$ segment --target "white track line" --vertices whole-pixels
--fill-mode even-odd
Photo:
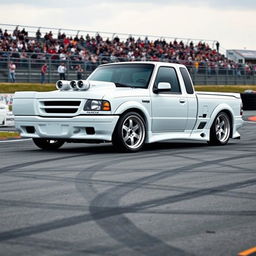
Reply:
[[[256,122],[254,121],[244,121],[245,123],[256,124]]]
[[[22,139],[10,140],[6,140],[0,141],[0,143],[4,143],[15,142],[19,142],[31,140],[31,138],[27,138],[29,139]]]

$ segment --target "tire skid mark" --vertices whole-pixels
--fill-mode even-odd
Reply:
[[[90,214],[84,214],[86,215],[75,216],[49,222],[22,228],[20,228],[0,233],[0,241],[4,241],[20,237],[27,236],[44,232],[74,225],[86,222],[93,220],[92,219]],[[13,165],[6,167],[0,169],[0,171],[8,171],[14,168],[18,168],[32,166],[32,165],[44,162],[48,162],[50,160],[36,160],[38,161],[28,162],[23,164],[19,164]],[[112,158],[108,161],[102,161],[105,163],[97,164],[89,168],[89,171],[92,167],[94,173],[104,167],[106,167],[106,163],[111,163],[113,164],[117,162],[117,159],[113,160]],[[124,156],[119,158],[119,160],[130,159],[134,159],[134,155],[129,157],[122,154]],[[57,157],[59,158],[50,159],[51,161],[55,161],[65,159],[69,157]],[[69,158],[75,157],[85,156],[85,154],[81,154],[74,156],[70,156]],[[79,176],[76,180],[76,186],[79,182]],[[104,159],[112,156],[106,156],[100,159],[105,160]],[[139,154],[135,157],[139,158],[142,156]],[[93,194],[93,198],[95,196],[96,190]],[[87,169],[83,170],[87,173]],[[102,214],[103,218],[106,215]],[[88,171],[89,175],[91,173]],[[92,184],[89,186],[92,187]],[[155,155],[155,153],[151,155]],[[91,154],[86,154],[89,155]]]
[[[94,206],[90,205],[90,214],[86,214],[82,215],[64,218],[59,220],[55,220],[50,222],[12,230],[0,233],[0,241],[4,241],[20,237],[22,237],[71,226],[91,221],[95,221],[112,237],[118,241],[124,243],[134,250],[147,255],[155,255],[156,251],[160,255],[166,255],[167,252],[176,253],[172,255],[192,255],[180,250],[165,244],[160,240],[140,230],[127,218],[122,214],[143,212],[148,209],[156,206],[178,202],[185,200],[192,199],[220,192],[239,188],[256,184],[256,179],[228,184],[207,189],[201,189],[191,192],[184,193],[180,195],[168,196],[164,198],[150,200],[132,204],[124,207],[117,206],[115,207],[109,207],[110,202],[105,199],[109,197],[110,193],[106,193],[106,197],[101,196],[97,196],[93,202],[100,200],[103,201],[100,206]],[[249,214],[254,215],[255,211],[249,212]],[[154,244],[148,244],[149,240]],[[118,236],[114,235],[117,231]],[[109,190],[114,190],[117,188],[113,188]]]
[[[125,185],[129,186],[135,184],[139,184],[135,182],[128,182],[116,181],[106,180],[87,178],[80,177],[78,180],[78,178],[64,177],[51,175],[47,175],[39,174],[41,175],[33,174],[28,173],[32,171],[24,171],[27,173],[23,173],[19,171],[14,171],[11,173],[4,176],[17,177],[36,179],[55,181],[71,182],[84,183],[103,184],[110,185]],[[205,173],[225,173],[234,174],[241,172],[238,170],[243,170],[243,173],[255,173],[256,171],[254,169],[246,168],[234,165],[228,164],[222,164],[218,163],[219,166],[232,168],[233,169],[237,169],[237,171],[226,171],[228,170],[223,171],[215,170],[195,170],[192,172]],[[169,190],[169,186],[165,186],[154,184],[150,185],[142,183],[138,183],[145,188],[154,189],[160,188]],[[86,171],[87,173],[92,171],[95,172],[95,168],[102,171],[105,167],[107,167],[105,162],[104,164],[100,164],[96,166],[89,167]],[[109,166],[116,163],[116,160],[112,160],[107,164],[109,168]],[[141,169],[137,171],[140,172],[142,171],[147,172],[152,169]],[[157,170],[162,172],[167,170],[166,168],[161,168]],[[248,155],[245,158],[255,157],[254,153],[253,155]],[[187,169],[182,170],[179,172],[187,172]],[[45,171],[45,169],[40,169],[40,171]],[[196,160],[195,158],[191,158],[192,160]],[[127,173],[129,171],[122,170]],[[121,168],[117,170],[122,171]],[[113,169],[109,171],[113,172]],[[133,170],[129,172],[134,172]],[[49,169],[46,170],[49,171]]]
[[[85,154],[77,154],[79,155],[64,156],[55,158],[39,160],[32,161],[24,163],[21,163],[4,167],[0,168],[0,174],[7,172],[11,170],[16,169],[27,167],[38,164],[51,162],[53,161],[57,161],[61,160],[70,159],[78,157],[85,156]]]
[[[33,226],[0,233],[0,240],[8,240],[17,237],[27,236],[68,226],[71,226],[85,222],[95,220],[89,215],[83,215],[79,216],[75,216],[68,218]],[[112,202],[117,202],[117,207],[111,208],[106,208],[103,204],[103,207],[94,207],[92,204],[90,208],[93,213],[94,213],[93,217],[96,217],[97,220],[105,218],[113,217],[127,213],[132,212],[136,212],[140,210],[140,205],[130,206],[125,208],[118,206],[118,202],[122,196],[123,195]],[[91,155],[96,155],[94,154],[86,154],[84,153],[79,155],[67,157],[61,157],[53,159],[48,160],[40,160],[32,162],[5,167],[0,169],[0,173],[6,172],[15,168],[20,168],[29,166],[35,164],[53,161],[82,156]],[[177,154],[182,154],[182,151],[185,152],[189,151],[190,147],[188,145],[188,150],[181,149],[181,150],[175,150],[174,148],[160,149],[156,155],[160,157],[164,155],[168,155],[175,156],[175,154],[172,154],[174,149]],[[92,177],[96,172],[103,169],[107,165],[104,161],[104,164],[99,164],[93,167],[89,171],[85,170],[88,175]],[[112,192],[112,197],[114,193],[126,194],[133,190],[138,189],[141,184],[137,183],[136,186],[129,190],[124,193],[120,193],[123,192],[118,189],[126,185],[119,184],[113,189],[117,189],[109,192]],[[137,156],[139,157],[150,157],[149,150],[142,155]],[[97,192],[94,188],[94,192],[91,196],[87,197],[92,199]],[[203,151],[200,147],[198,150],[193,150],[193,153]],[[112,165],[119,161],[118,157],[117,159],[112,161]],[[147,234],[143,233],[141,237],[143,240],[144,234],[147,239]],[[93,187],[93,183],[87,185],[92,189]],[[174,254],[177,255],[188,255],[186,254],[182,254],[183,252],[179,251],[180,254]],[[144,181],[149,183],[154,181],[146,180]],[[176,170],[172,170],[164,171],[165,172],[171,172]],[[168,249],[173,248],[167,245],[166,245]],[[120,226],[120,232],[124,232]],[[187,169],[192,167],[191,166],[187,167],[183,167]],[[138,243],[136,243],[131,247],[133,248]],[[144,241],[142,245],[147,246]],[[170,253],[166,251],[164,255],[168,254]],[[177,171],[176,175],[182,171]],[[110,225],[114,225],[110,220]],[[4,234],[5,232],[7,236],[4,238]],[[157,180],[162,179],[160,176]],[[145,253],[145,251],[143,250],[140,252]],[[218,164],[220,160],[216,160]],[[124,161],[128,159],[127,156]],[[146,255],[153,255],[152,253]],[[84,185],[80,182],[81,186]],[[108,194],[108,191],[104,192]],[[83,195],[86,197],[89,195]],[[119,241],[116,237],[114,238]],[[79,174],[77,178],[79,179]],[[147,177],[143,179],[150,178]],[[96,199],[99,197],[97,195]],[[136,230],[138,228],[135,226]],[[125,234],[123,234],[125,239]]]
[[[256,194],[256,193],[239,192],[235,191],[229,191],[227,192],[221,192],[217,195],[220,197],[234,198],[238,198],[243,199],[254,200],[255,202]]]
[[[249,211],[222,211],[218,210],[214,211],[209,210],[205,211],[195,211],[177,210],[164,210],[160,209],[154,210],[155,209],[150,210],[146,209],[147,210],[140,210],[139,213],[148,214],[161,214],[168,215],[166,214],[179,215],[196,215],[194,216],[200,215],[205,216],[203,215],[210,216],[240,216],[238,217],[247,216],[256,216],[256,211],[252,210],[253,211],[247,210]]]
[[[76,177],[76,181],[75,182],[77,190],[78,190],[83,197],[87,200],[92,200],[97,195],[97,191],[94,187],[93,185],[98,183],[96,182],[101,182],[97,179],[92,179],[93,175],[99,171],[103,171],[106,168],[108,168],[113,165],[122,161],[126,162],[127,161],[137,159],[147,158],[154,157],[161,157],[163,156],[162,151],[160,156],[159,152],[150,154],[147,152],[141,152],[136,154],[137,155],[132,154],[132,156],[121,156],[118,158],[114,160],[111,159],[106,162],[100,163],[92,166],[81,171],[80,172]],[[119,185],[130,186],[135,185],[135,189],[139,186],[148,187],[152,188],[152,186],[156,186],[158,188],[159,186],[164,187],[160,185],[155,184],[151,185],[148,185],[148,183],[127,182],[115,181],[110,181],[102,180],[102,184],[103,183],[106,183],[108,185]],[[182,151],[183,152],[175,152],[177,153],[171,155],[176,157],[183,158],[183,157],[179,155],[182,154],[186,152]],[[84,186],[84,182],[81,181],[91,181]],[[164,169],[160,171],[166,171],[165,167]],[[109,171],[113,172],[113,168]],[[170,155],[169,151],[168,155]],[[164,154],[165,155],[167,155],[167,153]],[[168,188],[167,188],[169,191],[169,186]],[[146,169],[149,170],[151,169]],[[159,169],[158,172],[159,174]]]
[[[19,239],[14,241],[10,240],[5,242],[5,243],[13,246],[14,245],[18,246],[16,245],[28,246],[33,248],[34,246],[38,251],[38,248],[57,251],[60,251],[62,256],[68,255],[70,254],[66,252],[68,251],[72,251],[71,256],[75,256],[82,255],[82,256],[89,255],[110,255],[109,252],[110,251],[114,249],[109,245],[103,246],[99,245],[95,246],[96,247],[92,246],[89,248],[84,249],[84,241],[80,242],[63,241],[51,239],[43,239],[32,237],[29,239],[23,238],[19,238]],[[122,249],[121,246],[116,245],[114,250],[118,250]]]
[[[188,255],[192,254],[184,254],[183,250],[177,248],[171,247],[159,239],[150,235],[145,232],[140,230],[127,218],[123,216],[124,213],[131,212],[131,208],[127,208],[119,207],[117,203],[117,207],[113,209],[106,208],[109,213],[113,216],[108,216],[106,221],[110,224],[110,229],[113,224],[113,229],[119,229],[118,236],[123,238],[121,242],[122,245],[124,240],[128,241],[125,245],[130,249],[134,250],[136,246],[136,251],[144,255],[144,248],[147,247],[147,255],[166,255],[166,251],[176,253],[172,254],[177,256]],[[99,204],[100,209],[96,206],[97,207],[92,206],[94,205],[95,198],[98,198],[97,193],[92,184],[87,184],[87,186],[83,187],[78,186],[78,182],[77,188],[83,196],[88,195],[91,202],[90,207],[90,213],[93,218],[102,229],[102,227],[98,222],[102,216],[100,215],[106,210],[105,207],[101,209],[102,205]],[[77,176],[78,180],[81,178],[91,179],[92,177],[97,171],[101,167],[107,166],[109,168],[112,164],[116,163],[111,161],[108,163],[103,164],[105,165],[95,166],[88,171],[82,172]],[[124,226],[129,223],[129,227],[132,227],[132,230],[136,232],[135,241],[129,239],[133,237],[133,233],[126,233],[126,230],[122,230]],[[115,236],[112,236],[107,230],[103,228],[103,230],[113,238],[117,241],[121,241]],[[118,185],[117,187],[129,186],[129,190],[131,186],[123,184],[124,185]],[[134,190],[135,189],[142,184],[135,184]],[[143,157],[149,157],[147,154]],[[159,153],[155,155],[159,157]],[[109,194],[109,190],[105,192]],[[153,250],[155,253],[151,254]],[[137,156],[136,158],[142,158]],[[130,159],[124,159],[126,161]],[[112,255],[114,255],[112,251]],[[119,256],[118,254],[115,255]],[[131,158],[134,159],[134,157]],[[150,241],[150,243],[147,242]]]
[[[145,209],[149,208],[156,207],[183,201],[185,200],[194,199],[205,196],[227,191],[235,189],[244,188],[250,186],[256,185],[256,179],[249,179],[249,180],[223,185],[210,188],[203,189],[199,189],[181,194],[164,197],[151,200],[142,201],[138,203],[133,204],[133,207],[141,209]]]
[[[0,199],[0,205],[3,205],[9,207],[14,207],[12,206],[24,208],[41,209],[61,210],[79,211],[82,212],[89,208],[87,207],[89,206],[71,205],[64,204],[50,203],[45,203],[39,202],[41,203],[35,202],[26,201],[10,200]]]
[[[91,155],[97,155],[97,153],[91,153],[87,152],[89,153],[83,153],[75,155],[65,156],[49,159],[37,160],[24,163],[21,163],[7,166],[0,168],[0,174],[7,172],[11,170],[16,169],[27,167],[38,164],[44,163],[61,160],[70,159],[78,157],[83,157]],[[155,153],[151,155],[156,155],[156,153]],[[140,156],[142,155],[138,154],[140,158]],[[124,157],[124,159],[126,158],[128,157]],[[111,157],[110,155],[109,157]]]
[[[119,202],[122,197],[135,190],[140,188],[140,185],[129,187],[123,185],[119,185],[104,192],[96,196],[92,201],[90,207],[90,213],[97,224],[107,233],[113,238],[136,252],[149,256],[162,255],[170,254],[168,255],[190,255],[189,253],[169,245],[157,238],[151,235],[146,233],[140,229],[128,218],[122,214],[113,216],[114,212],[109,212],[112,214],[107,218],[98,218],[99,213],[97,207],[108,207],[109,205],[119,207]],[[221,192],[247,185],[252,185],[256,184],[256,179],[243,182],[220,186],[215,188],[205,189],[200,189],[195,191],[189,192],[174,196],[169,196],[162,198],[142,202],[134,204],[133,207],[138,208],[138,210],[145,209],[171,203],[208,195],[222,191]],[[141,183],[151,183],[169,177],[176,175],[185,170],[191,170],[199,167],[203,167],[212,164],[216,164],[237,159],[237,157],[232,157],[208,161],[194,164],[174,169],[165,171],[146,177],[140,178],[132,182]],[[247,158],[248,154],[243,156],[239,158]]]
[[[101,194],[97,196],[92,202],[90,206],[90,214],[75,216],[66,218],[59,220],[55,220],[50,222],[17,229],[0,233],[0,241],[4,241],[20,237],[29,236],[31,235],[75,225],[94,220],[101,227],[112,237],[118,241],[119,241],[136,251],[149,255],[157,255],[153,253],[164,251],[163,252],[165,256],[167,248],[169,253],[174,251],[175,255],[188,255],[188,254],[175,248],[173,248],[165,244],[160,240],[151,236],[140,230],[127,218],[121,215],[127,213],[138,212],[149,208],[153,205],[159,204],[159,200],[163,203],[168,202],[169,203],[189,199],[214,193],[221,192],[225,189],[225,191],[248,185],[256,184],[256,180],[250,180],[242,182],[221,186],[209,189],[201,189],[198,191],[183,193],[182,195],[147,201],[130,205],[125,207],[119,207],[117,203],[115,207],[108,207],[119,201],[122,196],[134,190],[134,188],[119,186],[113,188],[106,192],[104,192],[105,196]],[[155,175],[144,178],[140,178],[139,180],[143,179],[148,182],[165,178],[161,172],[158,176]],[[159,246],[152,248],[152,253],[148,251],[148,241],[153,242],[153,245],[157,244]],[[135,239],[129,240],[127,245],[124,241],[134,236]],[[226,161],[231,160],[228,158],[220,160],[215,161]],[[190,166],[190,168],[196,168],[196,166]],[[88,174],[92,176],[92,172]],[[114,233],[110,230],[113,229]],[[138,236],[137,231],[139,233],[139,238]]]
[[[128,161],[133,159],[142,158],[141,153],[135,156],[134,154],[131,156],[121,156],[118,158],[113,160],[113,159],[97,164],[94,165],[79,172],[75,179],[75,185],[78,192],[88,201],[93,200],[96,195],[97,195],[97,191],[94,187],[95,182],[92,178],[95,173],[99,171],[103,171],[106,168],[108,168],[113,165],[122,161]],[[148,156],[156,156],[159,154],[153,153],[151,154],[146,155]],[[112,182],[111,181],[112,185],[115,183],[115,185],[119,185],[121,184],[117,182]],[[85,183],[80,181],[90,181],[92,182],[87,182]],[[108,185],[110,184],[109,182]]]
[[[21,237],[28,236],[36,234],[40,234],[40,233],[58,229],[60,228],[67,227],[71,226],[90,221],[92,220],[92,217],[88,214],[82,214],[84,215],[80,215],[71,217],[63,218],[64,219],[50,221],[46,223],[38,224],[22,228],[18,228],[13,230],[2,232],[0,234],[0,241],[5,241]]]

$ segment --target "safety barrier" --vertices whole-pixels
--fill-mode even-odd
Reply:
[[[241,93],[241,97],[243,104],[243,109],[246,110],[256,110],[256,93]]]
[[[74,60],[70,58],[63,60],[58,59],[60,55],[47,55],[42,59],[35,59],[33,54],[26,54],[28,55],[26,59],[12,57],[5,52],[6,57],[0,57],[0,82],[6,82],[10,81],[9,76],[8,64],[11,61],[15,63],[16,67],[16,82],[27,82],[36,83],[40,82],[41,66],[46,63],[48,66],[47,72],[45,76],[45,83],[55,83],[59,78],[57,71],[59,65],[64,62],[67,68],[66,77],[67,80],[72,80],[77,79],[76,67],[79,65],[83,68],[83,75],[82,79],[86,79],[88,76],[98,65],[107,63],[129,61],[129,59],[122,58],[111,60],[109,56],[99,56],[97,61],[93,62],[89,60]],[[211,69],[205,64],[200,65],[198,69],[193,63],[187,66],[195,85],[256,85],[256,71],[252,70],[249,74],[243,67],[233,69],[229,69],[221,67],[215,69]],[[168,59],[159,59],[159,61],[168,62]]]

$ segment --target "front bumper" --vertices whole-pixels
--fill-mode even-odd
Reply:
[[[118,115],[84,116],[80,115],[75,117],[69,118],[51,118],[36,116],[15,116],[15,124],[16,128],[20,131],[22,137],[37,138],[42,138],[67,139],[74,140],[78,139],[85,140],[96,140],[111,141],[113,132],[119,117]]]

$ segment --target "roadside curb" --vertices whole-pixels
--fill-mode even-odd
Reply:
[[[23,138],[20,136],[14,136],[12,137],[0,137],[0,141],[7,140],[13,140],[13,139],[17,140]]]
[[[256,122],[256,116],[251,116],[246,119],[249,121]]]

